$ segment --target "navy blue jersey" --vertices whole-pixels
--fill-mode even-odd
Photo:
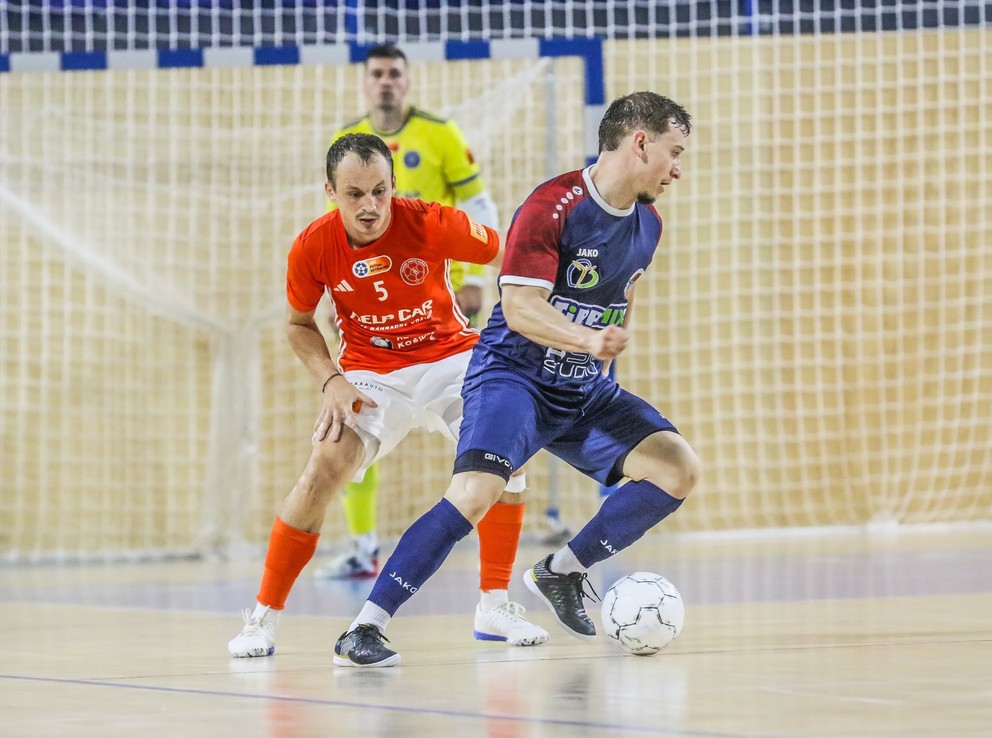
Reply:
[[[499,285],[541,286],[551,291],[549,302],[573,322],[597,329],[624,322],[631,287],[650,263],[662,233],[662,221],[654,206],[637,203],[623,212],[608,205],[594,188],[587,169],[565,173],[539,186],[516,211],[509,230]],[[488,368],[510,365],[539,385],[561,389],[585,383],[601,375],[602,363],[586,353],[560,351],[533,342],[507,328],[501,305],[497,304],[474,352],[469,374],[484,374]]]

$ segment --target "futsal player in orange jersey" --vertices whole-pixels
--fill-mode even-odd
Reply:
[[[477,335],[457,305],[448,274],[449,260],[499,264],[502,254],[498,233],[455,208],[396,197],[391,154],[385,143],[373,134],[353,133],[336,140],[328,150],[326,192],[338,208],[313,222],[296,239],[290,251],[287,278],[287,332],[290,344],[321,388],[322,402],[315,422],[311,456],[274,521],[255,609],[244,613],[245,627],[227,646],[235,658],[273,655],[276,626],[294,582],[314,554],[328,503],[350,479],[358,479],[370,464],[393,449],[413,428],[423,427],[457,440],[462,412],[461,385]],[[502,592],[507,591],[518,542],[523,505],[496,505],[492,526],[479,525],[480,545],[484,549],[482,578],[497,581]],[[507,599],[480,617],[481,603],[475,622],[475,638],[532,646],[547,641],[547,632],[526,620],[523,608]],[[325,291],[334,299],[340,336],[338,360],[333,359],[313,315]]]

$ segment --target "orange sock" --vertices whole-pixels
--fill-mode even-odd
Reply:
[[[480,589],[484,591],[508,589],[524,517],[525,504],[516,504],[496,503],[477,525],[480,544]]]
[[[313,556],[316,550],[319,534],[305,532],[285,524],[280,518],[276,517],[272,528],[261,585],[257,598],[258,602],[275,610],[284,610],[286,600],[299,574]]]

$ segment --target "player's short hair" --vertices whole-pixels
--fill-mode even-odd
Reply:
[[[402,50],[390,44],[382,44],[371,48],[366,54],[365,65],[367,68],[367,64],[370,59],[401,59],[404,63],[408,65],[408,61],[406,56]]]
[[[342,136],[333,142],[327,151],[326,160],[326,173],[327,181],[335,187],[335,175],[337,167],[347,154],[354,153],[364,165],[369,165],[374,157],[379,155],[389,162],[391,178],[393,174],[393,161],[391,153],[385,142],[377,136],[365,133],[350,133]]]
[[[644,130],[656,135],[661,135],[668,131],[673,121],[688,136],[691,129],[691,116],[681,105],[666,97],[650,91],[639,91],[617,99],[611,103],[603,117],[599,127],[599,151],[612,151],[618,148],[623,138],[637,130]]]

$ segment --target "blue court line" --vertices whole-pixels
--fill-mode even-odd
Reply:
[[[517,716],[427,708],[413,708],[390,705],[379,705],[360,702],[294,697],[254,693],[246,693],[130,684],[100,680],[45,677],[0,674],[0,680],[6,680],[82,686],[95,686],[146,691],[162,693],[272,701],[277,702],[386,711],[400,713],[473,719],[496,720],[529,724],[548,725],[601,729],[610,731],[609,735],[614,735],[619,731],[623,731],[656,735],[675,735],[702,738],[783,738],[780,736],[691,730],[653,726],[641,726],[599,722]]]

